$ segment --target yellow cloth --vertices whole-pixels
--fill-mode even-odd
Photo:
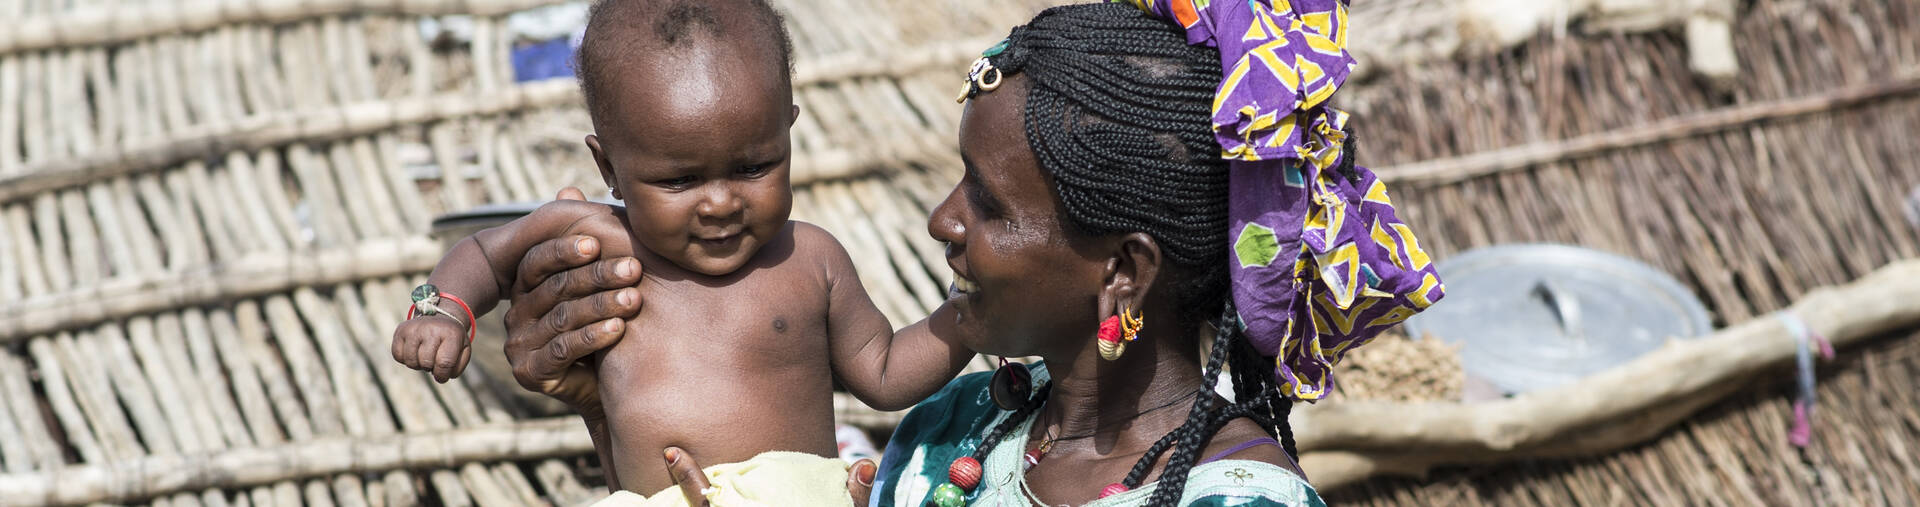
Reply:
[[[849,464],[841,459],[797,452],[768,451],[743,462],[704,467],[703,471],[712,487],[719,491],[710,497],[711,503],[720,507],[755,506],[852,506],[852,500],[846,488]],[[646,497],[622,490],[596,503],[592,507],[684,507],[689,505],[680,487],[674,486]]]

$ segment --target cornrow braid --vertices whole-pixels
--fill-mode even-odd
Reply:
[[[979,463],[985,463],[987,456],[998,444],[1012,428],[1024,422],[1026,418],[1044,404],[1050,392],[1051,382],[1047,382],[1040,386],[1029,400],[989,431],[982,442],[975,450],[971,456]]]
[[[1148,505],[1171,505],[1178,501],[1197,456],[1220,427],[1237,418],[1251,418],[1267,433],[1279,438],[1290,455],[1298,456],[1286,417],[1291,405],[1273,378],[1272,359],[1261,356],[1244,337],[1234,308],[1228,300],[1228,168],[1213,134],[1211,105],[1222,77],[1217,49],[1187,44],[1183,29],[1124,4],[1100,3],[1054,7],[1041,12],[1029,24],[1013,29],[1005,49],[988,60],[1004,74],[1026,73],[1030,82],[1023,121],[1027,140],[1061,205],[1071,232],[1092,236],[1143,232],[1155,238],[1177,273],[1171,285],[1179,312],[1175,325],[1194,326],[1210,321],[1218,331],[1187,420],[1155,442],[1120,482],[1129,489],[1140,487],[1161,456],[1172,450]],[[1230,369],[1236,402],[1221,408],[1212,389],[1224,369]],[[1028,414],[1018,412],[1001,423],[974,456],[982,460],[997,440]]]
[[[1173,505],[1183,492],[1188,472],[1195,463],[1198,453],[1213,436],[1214,430],[1206,427],[1213,416],[1212,405],[1217,397],[1212,392],[1233,343],[1229,340],[1238,333],[1221,333],[1215,340],[1203,373],[1203,382],[1199,389],[1199,397],[1187,420],[1178,431],[1184,433],[1161,475],[1159,484],[1148,501],[1148,505]],[[1130,488],[1137,487],[1141,478],[1129,476],[1123,484]],[[1221,316],[1222,325],[1232,325],[1233,314]],[[1158,456],[1148,455],[1141,458],[1148,461],[1155,460]]]
[[[1013,30],[1007,50],[989,60],[1005,73],[1026,73],[1031,81],[1024,122],[1027,138],[1078,232],[1094,236],[1137,231],[1153,235],[1176,264],[1205,268],[1225,261],[1227,222],[1227,167],[1211,134],[1211,99],[1221,79],[1217,50],[1185,44],[1184,35],[1169,25],[1122,4],[1060,6],[1040,13],[1030,24]]]
[[[1261,424],[1262,429],[1280,441],[1285,451],[1291,456],[1297,457],[1298,453],[1288,418],[1292,405],[1292,399],[1283,395],[1272,374],[1272,361],[1261,356],[1249,346],[1236,347],[1229,361],[1228,369],[1233,372],[1236,406],[1246,406]],[[1237,336],[1244,332],[1239,327],[1231,325],[1218,331],[1223,335],[1230,333]],[[1243,339],[1236,343],[1246,343]]]

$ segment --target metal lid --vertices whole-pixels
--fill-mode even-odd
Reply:
[[[431,226],[434,231],[463,227],[474,224],[487,225],[498,225],[524,216],[550,201],[520,201],[488,204],[477,206],[461,211],[449,213],[435,217]],[[621,202],[608,199],[591,199],[590,202],[620,206]]]
[[[1531,244],[1498,246],[1466,252],[1441,263],[1438,268],[1446,286],[1446,300],[1406,322],[1406,329],[1416,337],[1426,333],[1461,347],[1461,365],[1470,378],[1480,379],[1509,394],[1539,390],[1561,385],[1629,361],[1660,346],[1669,338],[1693,338],[1713,330],[1706,308],[1689,289],[1661,271],[1634,260],[1593,250],[1561,245]]]

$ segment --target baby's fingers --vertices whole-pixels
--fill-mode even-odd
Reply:
[[[406,327],[403,325],[395,331],[392,341],[391,352],[393,358],[396,362],[411,367],[412,363],[412,359],[415,347],[411,336],[405,332]]]
[[[431,371],[436,382],[444,383],[458,375],[463,368],[466,356],[467,344],[461,340],[446,340],[442,339],[435,353],[432,357]]]

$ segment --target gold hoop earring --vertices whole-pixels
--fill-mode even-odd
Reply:
[[[956,103],[964,103],[976,93],[990,92],[998,88],[1003,82],[1003,74],[999,69],[995,68],[987,56],[982,56],[974,61],[969,68],[967,76],[960,93],[956,98]]]

